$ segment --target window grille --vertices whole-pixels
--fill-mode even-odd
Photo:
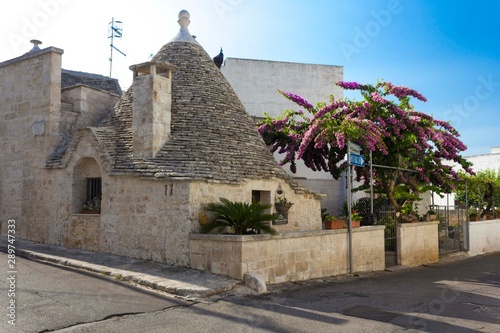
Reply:
[[[86,200],[89,201],[93,200],[94,198],[98,197],[100,198],[102,194],[101,185],[101,179],[100,177],[98,178],[87,178],[87,196]]]

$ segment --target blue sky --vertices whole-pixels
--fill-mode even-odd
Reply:
[[[123,38],[116,41],[115,46],[127,54],[126,58],[115,52],[113,64],[113,76],[119,79],[123,87],[128,87],[132,79],[129,65],[146,61],[178,32],[177,15],[182,8],[191,12],[190,31],[209,54],[215,56],[223,46],[225,56],[230,57],[336,65],[344,66],[344,80],[371,84],[381,79],[416,89],[429,99],[427,103],[415,103],[416,108],[443,120],[450,120],[469,148],[463,155],[487,154],[491,147],[499,146],[500,117],[496,115],[500,104],[500,0],[349,0],[171,0],[143,1],[4,0],[0,5],[0,62],[23,54],[31,48],[29,40],[34,38],[42,40],[42,47],[54,46],[64,49],[63,68],[109,75],[109,54],[108,25],[112,17],[123,22]]]

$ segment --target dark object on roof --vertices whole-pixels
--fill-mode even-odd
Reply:
[[[213,58],[213,60],[217,67],[220,68],[222,66],[224,58],[224,56],[222,48],[221,48],[220,52],[217,56]]]
[[[122,95],[122,91],[117,79],[111,78],[101,75],[82,72],[68,70],[62,69],[61,86],[62,89],[74,86],[81,84],[103,91],[120,96]]]

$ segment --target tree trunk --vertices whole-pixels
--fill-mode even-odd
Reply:
[[[389,200],[393,207],[396,212],[400,212],[401,208],[401,207],[397,202],[396,198],[394,194],[394,189],[396,182],[395,176],[394,178],[390,180],[388,185],[386,188],[386,193]]]

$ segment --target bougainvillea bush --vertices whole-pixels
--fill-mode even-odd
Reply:
[[[266,143],[272,146],[272,150],[285,155],[281,165],[289,164],[292,172],[296,173],[296,159],[302,159],[306,166],[315,171],[323,170],[330,172],[334,179],[339,179],[342,173],[348,166],[346,158],[348,139],[361,147],[366,158],[371,150],[373,157],[373,164],[417,171],[415,172],[384,168],[374,168],[374,188],[377,192],[385,194],[397,211],[410,212],[420,193],[431,190],[437,193],[450,193],[453,189],[453,184],[459,180],[459,175],[451,168],[453,164],[472,174],[469,163],[459,154],[467,148],[459,139],[459,133],[447,122],[435,119],[431,116],[415,110],[410,101],[412,97],[425,102],[426,98],[416,91],[407,87],[397,86],[389,82],[379,82],[375,85],[341,81],[336,84],[344,89],[358,90],[363,98],[359,101],[352,99],[335,100],[332,95],[328,103],[318,103],[315,107],[303,98],[290,92],[280,91],[283,96],[298,105],[298,110],[287,110],[281,115],[275,118],[266,117],[259,130]],[[356,179],[363,182],[364,188],[369,186],[369,168],[355,167]]]

